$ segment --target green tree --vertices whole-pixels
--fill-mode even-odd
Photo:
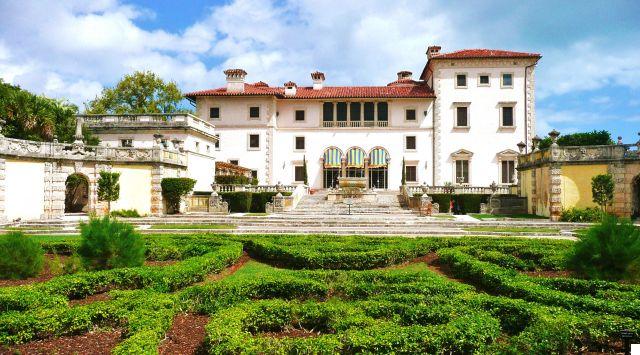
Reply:
[[[99,177],[97,181],[98,185],[98,199],[101,201],[108,201],[108,214],[111,210],[111,202],[119,199],[120,187],[119,181],[120,173],[101,171]]]
[[[166,82],[156,74],[150,71],[137,71],[132,74],[125,75],[114,87],[103,89],[102,93],[93,100],[85,103],[85,111],[89,114],[164,113],[170,113],[180,111],[178,107],[183,98],[182,94],[175,82]]]
[[[557,142],[559,146],[581,146],[604,145],[609,145],[614,144],[610,132],[605,130],[597,131],[595,130],[591,132],[574,133],[566,135],[562,135],[559,137]],[[550,147],[552,142],[550,137],[547,137],[541,141],[540,140],[539,149],[545,149]]]
[[[74,141],[75,125],[75,115],[78,111],[78,107],[64,100],[57,100],[34,94],[19,87],[3,82],[0,78],[0,118],[5,119],[2,132],[6,137],[13,138],[40,141],[51,141],[56,135],[60,142],[70,142]]]
[[[593,202],[597,203],[601,207],[602,211],[606,211],[606,206],[610,204],[613,201],[615,184],[612,176],[608,174],[601,174],[593,177],[591,181]]]
[[[196,180],[188,178],[163,178],[161,182],[162,194],[166,200],[169,213],[180,213],[180,202],[181,198],[193,190]]]
[[[406,171],[405,160],[403,156],[402,165],[401,183],[402,186],[406,185]]]
[[[307,169],[306,156],[303,156],[303,181],[304,185],[308,186],[308,176]]]

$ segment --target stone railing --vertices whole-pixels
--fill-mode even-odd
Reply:
[[[538,150],[528,154],[518,156],[518,167],[522,168],[550,163],[561,162],[603,162],[625,160],[640,160],[640,143],[636,144],[599,145],[597,146],[560,146],[547,148],[542,150]]]
[[[389,127],[388,121],[322,121],[322,127],[327,128],[345,128],[366,127]]]
[[[243,191],[250,192],[292,192],[296,189],[296,185],[242,185],[220,184],[215,184],[215,191],[220,192],[239,192]]]
[[[451,194],[490,194],[488,195],[494,194],[494,188],[495,190],[495,194],[511,194],[516,186],[502,186],[490,187],[468,186],[463,185],[443,186],[427,186],[424,185],[420,186],[406,186],[406,194],[409,198],[415,194]]]
[[[209,135],[214,135],[214,125],[211,124],[191,114],[185,113],[173,113],[171,114],[133,114],[111,115],[78,115],[77,117],[83,119],[85,125],[90,128],[95,129],[124,128],[160,128],[183,127],[192,128]]]
[[[0,137],[0,154],[21,157],[78,160],[104,161],[125,162],[158,162],[183,166],[187,166],[187,159],[186,154],[175,151],[169,151],[159,148],[138,148],[90,146],[86,146],[82,144],[73,144],[32,141]]]

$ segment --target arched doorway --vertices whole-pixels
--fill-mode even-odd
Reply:
[[[388,189],[388,169],[389,155],[385,148],[379,147],[375,147],[370,151],[369,156],[369,186],[373,188],[377,188]]]
[[[633,179],[632,184],[632,217],[635,218],[640,218],[640,174]]]
[[[352,147],[347,151],[346,156],[346,176],[350,177],[365,178],[365,152],[360,148],[356,147]]]
[[[338,179],[340,175],[342,156],[342,152],[339,148],[335,147],[331,147],[326,149],[323,155],[323,188],[332,188],[338,186]]]
[[[66,189],[65,198],[65,213],[74,213],[87,212],[88,206],[88,197],[89,193],[88,184],[88,180],[86,176],[79,174],[72,174],[67,177],[65,184]]]

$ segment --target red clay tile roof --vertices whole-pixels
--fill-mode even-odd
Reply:
[[[295,95],[284,96],[284,87],[265,87],[249,84],[245,84],[245,92],[227,92],[226,88],[221,88],[197,91],[185,94],[186,98],[194,99],[199,96],[274,96],[278,98],[295,99],[322,99],[345,98],[435,98],[434,91],[422,82],[415,82],[416,84],[411,85],[403,81],[402,85],[396,86],[360,86],[324,87],[318,90],[314,90],[313,87],[298,87]]]
[[[257,87],[268,87],[268,84],[262,81],[258,81],[260,82],[257,82],[253,84],[251,84]]]
[[[456,59],[479,58],[540,58],[541,54],[533,53],[519,52],[503,50],[481,49],[465,49],[462,50],[434,55],[431,59]]]

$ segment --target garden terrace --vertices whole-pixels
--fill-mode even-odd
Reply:
[[[640,332],[640,287],[634,284],[578,279],[568,272],[562,277],[549,277],[567,271],[566,255],[574,242],[561,240],[528,240],[513,238],[390,238],[282,235],[278,236],[200,234],[196,235],[145,235],[147,261],[174,261],[170,264],[74,273],[31,285],[0,288],[0,343],[9,348],[28,351],[43,343],[53,346],[75,336],[80,347],[86,339],[102,339],[93,332],[94,328],[108,332],[103,345],[113,353],[196,353],[343,353],[563,353],[620,351],[619,330],[628,329],[637,337]],[[78,247],[78,237],[36,237],[47,253],[70,254]],[[71,301],[106,292],[109,296],[81,303]]]

